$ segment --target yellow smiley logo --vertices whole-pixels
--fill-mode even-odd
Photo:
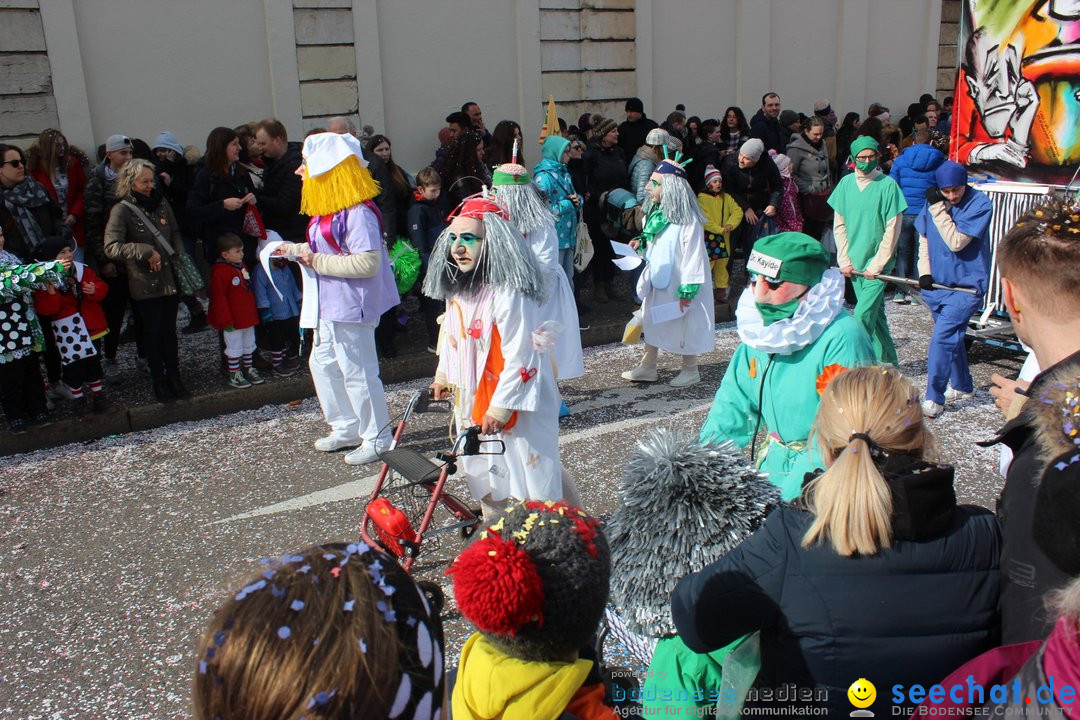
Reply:
[[[864,709],[872,705],[876,697],[876,688],[872,683],[864,678],[860,678],[848,688],[847,696],[853,706],[860,709]]]

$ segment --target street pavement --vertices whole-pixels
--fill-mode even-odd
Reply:
[[[195,645],[214,608],[246,577],[258,570],[260,561],[316,543],[357,539],[363,504],[373,485],[377,466],[347,467],[341,453],[318,453],[310,443],[326,431],[316,400],[311,399],[0,459],[0,718],[190,718],[190,692],[196,668]],[[650,427],[665,426],[696,436],[738,338],[729,323],[718,327],[716,351],[702,357],[702,384],[679,390],[663,385],[632,385],[618,376],[637,362],[640,349],[613,344],[586,350],[586,377],[560,384],[573,413],[561,423],[561,454],[591,511],[605,517],[617,506],[617,486],[636,439]],[[971,355],[978,391],[975,398],[951,407],[933,425],[943,460],[956,464],[959,501],[992,506],[1000,487],[996,450],[976,447],[973,441],[991,436],[1001,419],[986,390],[991,372],[1016,375],[1022,358],[978,344]],[[924,385],[930,321],[925,307],[889,305],[888,313],[905,375]],[[429,455],[448,446],[446,415],[419,415],[403,442]],[[441,571],[461,546],[455,537],[444,536],[419,561],[416,575],[438,580],[450,597],[452,588]],[[448,599],[445,615],[448,665],[452,665],[469,629]],[[428,382],[420,380],[387,387],[391,416],[402,411],[411,393]],[[679,359],[661,354],[661,381],[677,373]]]

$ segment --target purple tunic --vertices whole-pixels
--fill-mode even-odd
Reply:
[[[362,203],[336,213],[331,220],[332,236],[340,248],[340,253],[320,232],[319,217],[313,218],[308,228],[307,237],[312,250],[317,253],[344,254],[378,251],[383,259],[380,268],[374,276],[366,278],[344,278],[319,274],[319,319],[338,322],[362,323],[377,323],[382,314],[400,302],[387,251],[382,237],[380,220],[372,209]]]

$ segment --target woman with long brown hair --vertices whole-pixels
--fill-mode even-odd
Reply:
[[[194,184],[188,198],[187,207],[190,217],[199,227],[199,236],[204,244],[204,253],[208,262],[212,262],[217,258],[216,242],[219,235],[228,232],[237,233],[244,241],[244,258],[249,267],[254,267],[257,238],[244,232],[246,206],[256,204],[256,198],[249,174],[239,166],[241,145],[236,131],[225,127],[217,127],[208,135],[206,153],[196,172]]]
[[[49,193],[54,202],[64,211],[64,224],[69,228],[76,243],[75,261],[82,261],[84,256],[85,232],[83,219],[85,214],[86,168],[89,159],[79,150],[70,146],[66,138],[58,129],[47,129],[41,133],[28,153],[29,172]]]

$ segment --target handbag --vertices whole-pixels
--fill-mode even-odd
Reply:
[[[136,205],[126,200],[121,200],[122,204],[129,208],[150,231],[170,257],[173,270],[181,295],[192,295],[204,289],[205,285],[203,278],[194,261],[183,249],[174,248],[143,211]]]
[[[800,203],[804,219],[806,219],[816,222],[824,222],[831,218],[833,211],[832,207],[828,205],[829,192],[815,192],[800,195]]]
[[[574,255],[574,268],[579,272],[583,272],[589,264],[595,253],[595,249],[586,223],[583,222],[581,210],[579,208],[578,217],[578,224]]]
[[[263,239],[267,239],[267,232],[261,214],[254,205],[248,204],[245,208],[242,226],[242,232],[252,237]]]

